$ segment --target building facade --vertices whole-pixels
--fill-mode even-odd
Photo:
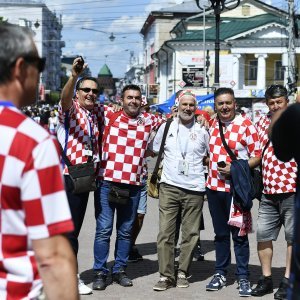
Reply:
[[[61,39],[62,22],[61,18],[49,10],[46,5],[39,1],[23,0],[0,0],[0,16],[10,23],[30,28],[33,32],[35,42],[40,56],[46,57],[46,67],[40,78],[40,99],[43,98],[43,91],[58,91],[61,87],[61,64],[62,48],[66,45]]]
[[[282,84],[287,85],[288,81],[287,57],[289,32],[288,31],[288,13],[261,1],[253,0],[241,0],[240,5],[235,9],[222,12],[221,16],[220,33],[220,85],[233,88],[237,97],[240,98],[241,103],[262,98],[266,87],[272,84]],[[171,37],[163,42],[158,51],[152,54],[152,58],[156,61],[157,69],[157,77],[156,82],[159,86],[158,102],[163,102],[179,89],[191,88],[198,94],[210,93],[214,88],[215,52],[215,39],[216,35],[215,18],[212,9],[207,9],[206,11],[194,16],[179,21],[170,32]],[[299,53],[300,49],[299,39],[295,39],[295,49],[296,54],[295,71],[300,60]]]

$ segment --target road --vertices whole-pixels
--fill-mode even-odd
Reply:
[[[93,291],[92,295],[84,296],[80,299],[110,299],[117,300],[122,299],[126,300],[177,299],[215,299],[230,300],[239,298],[234,274],[235,270],[235,262],[232,248],[232,262],[227,279],[227,287],[218,292],[207,292],[204,287],[210,279],[214,272],[214,263],[215,257],[213,240],[214,236],[213,229],[207,203],[204,204],[204,212],[205,230],[201,232],[201,236],[202,246],[205,253],[205,261],[201,262],[193,261],[190,272],[192,276],[190,279],[190,287],[185,289],[173,288],[163,292],[155,292],[152,288],[159,278],[156,245],[156,241],[158,230],[158,199],[148,198],[148,209],[142,230],[138,238],[137,243],[140,252],[143,256],[144,260],[137,263],[128,264],[127,273],[133,281],[133,287],[124,288],[116,284],[109,285],[104,291]],[[80,274],[83,280],[91,287],[93,276],[93,244],[95,229],[95,225],[93,205],[93,196],[91,193],[86,215],[79,239],[80,248],[78,257]],[[274,243],[273,272],[274,292],[276,291],[284,273],[286,244],[284,238],[284,233],[282,229],[278,240]],[[250,282],[255,285],[261,273],[260,265],[256,249],[256,238],[255,232],[249,235],[250,245]],[[115,237],[115,229],[110,243],[111,244],[109,260],[109,266],[112,266]],[[253,219],[253,229],[256,230],[256,224],[258,205],[258,201],[255,201],[252,211]],[[254,298],[266,300],[274,299],[272,294],[259,298]]]

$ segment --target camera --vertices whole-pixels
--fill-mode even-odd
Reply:
[[[82,71],[84,63],[84,60],[82,56],[79,56],[80,60],[77,61],[77,65],[75,67],[76,72],[78,72],[78,73]]]

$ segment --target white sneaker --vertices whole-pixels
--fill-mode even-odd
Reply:
[[[84,283],[80,278],[78,274],[78,290],[80,295],[87,295],[92,294],[92,289],[90,288],[86,285]]]

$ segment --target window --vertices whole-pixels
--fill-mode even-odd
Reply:
[[[249,80],[257,80],[257,71],[258,61],[256,60],[252,60],[250,61],[249,62]]]
[[[274,80],[284,80],[284,73],[285,69],[282,65],[282,61],[275,61],[275,71],[274,78],[275,76]]]
[[[250,16],[250,6],[245,4],[246,5],[242,5],[242,15],[245,16]]]

